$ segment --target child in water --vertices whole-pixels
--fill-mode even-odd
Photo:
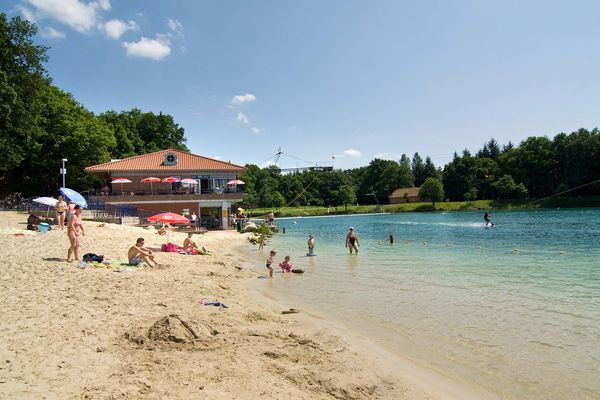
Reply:
[[[308,248],[308,252],[309,254],[313,254],[314,252],[315,240],[312,234],[310,234],[307,242]]]
[[[290,263],[290,257],[288,254],[284,259],[279,265],[280,268],[282,268],[283,273],[292,272],[293,265]]]
[[[271,250],[269,256],[266,261],[266,266],[268,270],[269,268],[269,275],[272,279],[273,275],[273,269],[271,265],[273,264],[274,260],[274,256],[276,255],[276,251],[275,250]]]

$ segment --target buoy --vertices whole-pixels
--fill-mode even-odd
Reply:
[[[560,251],[559,254],[559,255],[563,255],[566,253],[564,251]]]
[[[514,249],[515,252],[519,252],[520,250],[517,248]]]

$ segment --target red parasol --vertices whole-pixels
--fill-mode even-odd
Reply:
[[[142,179],[141,182],[146,183],[151,183],[151,194],[153,194],[153,190],[152,183],[155,182],[160,182],[161,180],[160,178],[154,177],[149,177]]]
[[[148,220],[150,222],[175,223],[188,223],[189,221],[188,219],[183,216],[182,215],[170,212],[166,212],[164,213],[159,214],[149,217]]]
[[[180,179],[172,176],[171,177],[167,177],[162,179],[162,182],[166,182],[171,183],[180,182]],[[171,186],[171,195],[172,193],[172,184]]]

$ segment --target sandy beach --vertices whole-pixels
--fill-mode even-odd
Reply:
[[[45,234],[24,231],[27,215],[3,211],[1,215],[0,245],[0,398],[182,399],[191,398],[231,399],[279,398],[302,399],[409,399],[484,398],[484,394],[455,382],[407,360],[402,360],[376,347],[365,338],[356,337],[319,323],[304,313],[284,314],[280,312],[299,305],[273,303],[248,289],[247,281],[257,279],[244,256],[245,235],[219,231],[195,236],[195,241],[213,251],[213,256],[190,256],[173,253],[156,253],[160,267],[118,272],[118,268],[79,268],[65,261],[68,243],[65,231],[53,230]],[[82,253],[97,253],[113,260],[124,260],[128,249],[138,237],[145,237],[146,247],[157,248],[167,240],[152,229],[110,224],[102,226],[86,220],[86,236],[82,238]],[[223,302],[228,308],[200,305],[202,299]],[[170,240],[181,244],[186,234],[173,233]]]

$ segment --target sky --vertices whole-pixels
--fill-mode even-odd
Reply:
[[[600,126],[600,1],[507,1],[293,0],[172,0],[7,0],[0,7],[10,17],[19,15],[39,25],[38,42],[50,46],[47,68],[54,84],[71,94],[89,110],[98,114],[110,110],[120,111],[138,108],[145,112],[168,113],[184,129],[188,148],[194,153],[240,164],[267,165],[280,148],[284,152],[278,164],[281,168],[308,167],[313,163],[347,169],[366,165],[375,157],[398,160],[402,154],[428,156],[441,167],[464,149],[474,152],[493,137],[501,144],[517,143],[530,136],[548,135]]]

